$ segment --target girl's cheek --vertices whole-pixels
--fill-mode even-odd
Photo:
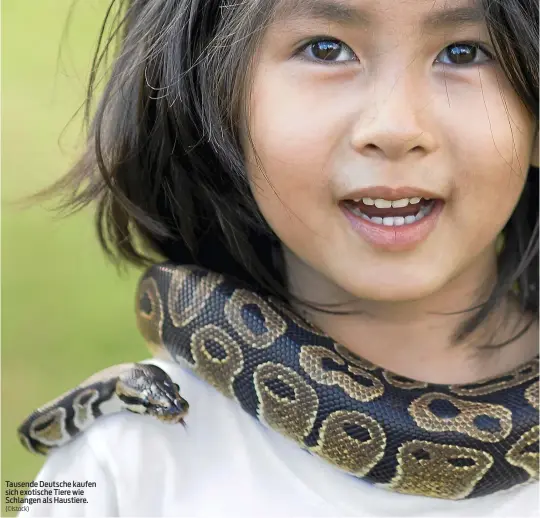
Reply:
[[[277,169],[275,173],[286,170],[296,176],[296,171],[301,181],[303,171],[309,170],[309,174],[315,176],[327,166],[337,142],[343,138],[350,112],[350,103],[346,98],[346,88],[336,82],[331,83],[316,78],[315,74],[291,73],[292,68],[275,66],[270,66],[261,69],[256,75],[252,95],[250,126],[258,154],[268,163],[275,163]]]
[[[511,215],[520,197],[529,167],[534,121],[509,84],[495,68],[479,69],[477,87],[463,91],[461,98],[453,97],[456,121],[451,123],[454,129],[447,132],[450,136],[449,147],[455,157],[452,174],[455,191],[454,197],[460,208],[459,219],[470,218],[472,214],[478,215],[479,220],[489,222],[476,229],[480,233],[491,225],[497,228],[502,227]],[[463,114],[467,114],[466,123],[463,123]]]
[[[290,170],[294,171],[316,165],[324,160],[330,144],[331,133],[329,129],[328,121],[309,114],[294,107],[288,110],[283,106],[273,110],[260,110],[255,120],[253,139],[257,151],[265,163],[271,163],[275,166],[277,175],[281,171]]]
[[[479,69],[479,77],[480,89],[476,103],[479,109],[476,110],[476,117],[469,117],[471,129],[478,137],[481,152],[485,158],[491,162],[493,167],[504,168],[511,168],[520,175],[528,169],[530,158],[532,132],[534,125],[534,119],[528,112],[525,106],[501,71],[496,68]]]
[[[325,124],[316,117],[310,117],[308,113],[300,113],[292,107],[290,111],[285,106],[270,110],[259,108],[253,119],[252,136],[256,154],[260,159],[264,172],[260,170],[251,154],[248,166],[250,176],[260,189],[268,191],[268,196],[275,196],[269,185],[271,183],[282,199],[297,199],[305,198],[309,192],[313,197],[322,195],[321,190],[327,188],[332,172],[332,151],[334,147],[329,122]]]

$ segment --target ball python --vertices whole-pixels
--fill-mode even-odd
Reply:
[[[385,370],[351,353],[272,296],[264,297],[232,279],[198,267],[164,263],[151,266],[140,278],[136,300],[137,324],[153,355],[186,365],[201,378],[238,404],[261,423],[296,442],[300,447],[356,477],[396,492],[453,500],[478,497],[539,479],[539,357],[501,376],[465,385],[443,385],[416,381]],[[20,440],[31,451],[45,454],[51,449],[66,443],[102,416],[123,410],[152,415],[167,422],[184,423],[189,404],[180,396],[180,388],[157,366],[142,364],[122,364],[96,374],[72,390],[33,412],[18,429]]]

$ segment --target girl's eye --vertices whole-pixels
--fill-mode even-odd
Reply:
[[[353,51],[345,44],[338,40],[326,38],[328,39],[322,39],[312,40],[306,44],[299,50],[299,54],[303,55],[304,58],[314,61],[336,63],[343,62],[356,61],[357,59]]]
[[[460,43],[453,43],[445,48],[437,57],[435,61],[449,65],[476,65],[485,63],[491,61],[493,58],[491,54],[486,50],[482,49],[478,44]]]
[[[303,46],[298,52],[303,58],[313,61],[332,63],[344,63],[359,60],[349,46],[339,40],[328,38],[320,38],[312,40]],[[493,56],[486,50],[477,44],[465,43],[453,43],[441,51],[435,61],[449,65],[476,65],[485,63],[493,60]]]

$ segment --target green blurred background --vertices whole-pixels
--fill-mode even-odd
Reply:
[[[16,427],[30,411],[75,385],[94,372],[114,363],[139,360],[150,355],[135,327],[134,296],[137,279],[141,272],[133,268],[123,275],[104,257],[95,238],[92,209],[61,220],[45,205],[22,210],[11,203],[47,185],[64,174],[80,153],[84,139],[81,113],[72,118],[83,103],[93,50],[109,0],[2,0],[2,134],[1,162],[2,234],[1,320],[2,372],[2,427],[2,516],[14,515],[5,512],[4,493],[6,480],[33,480],[45,460],[29,453],[18,443]]]

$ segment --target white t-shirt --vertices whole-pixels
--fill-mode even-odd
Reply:
[[[28,512],[21,512],[20,516],[108,516],[301,517],[333,517],[346,516],[369,517],[530,517],[539,515],[539,484],[533,483],[492,495],[468,500],[452,501],[399,494],[380,488],[342,472],[321,459],[302,450],[290,440],[265,427],[241,408],[239,404],[227,398],[180,366],[158,360],[151,360],[180,384],[182,394],[190,403],[186,430],[180,425],[163,424],[154,418],[126,413],[103,417],[86,432],[69,444],[50,454],[36,481],[83,482],[95,487],[73,488],[69,491],[82,491],[77,498],[86,498],[88,503],[32,504]]]

